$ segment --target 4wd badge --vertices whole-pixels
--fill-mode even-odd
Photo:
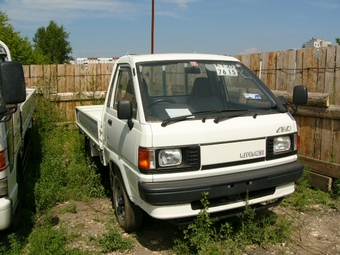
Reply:
[[[290,126],[282,126],[278,128],[276,132],[277,133],[282,133],[291,131],[292,127]]]

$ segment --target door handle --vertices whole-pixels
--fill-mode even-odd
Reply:
[[[108,125],[111,126],[112,126],[112,120],[110,119],[108,119]]]

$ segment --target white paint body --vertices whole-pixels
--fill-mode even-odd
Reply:
[[[293,164],[297,161],[296,152],[283,157],[267,160],[256,160],[266,156],[267,141],[269,137],[296,134],[297,130],[296,122],[289,112],[280,112],[268,114],[238,116],[224,119],[218,123],[214,123],[214,118],[200,119],[189,119],[169,124],[163,127],[160,121],[148,121],[146,117],[145,108],[141,107],[144,99],[141,94],[138,75],[134,75],[133,79],[136,101],[138,106],[136,119],[132,120],[134,125],[131,131],[127,126],[127,121],[118,119],[117,110],[110,107],[109,92],[104,106],[79,106],[76,110],[77,124],[81,131],[92,140],[93,155],[101,155],[103,164],[108,164],[112,162],[120,169],[129,198],[151,216],[160,219],[174,219],[198,215],[200,209],[193,208],[191,202],[175,203],[151,203],[142,198],[140,184],[150,185],[160,183],[166,185],[170,183],[199,182],[204,183],[205,178],[215,183],[209,187],[202,187],[202,191],[209,191],[217,193],[219,188],[224,191],[228,189],[226,185],[219,187],[217,184],[220,177],[227,181],[228,176],[242,175],[243,180],[247,176],[263,170]],[[182,148],[191,145],[198,146],[200,152],[199,169],[192,171],[182,171],[146,174],[138,168],[138,148]],[[237,59],[231,57],[199,54],[160,54],[156,55],[124,56],[116,62],[111,79],[110,86],[116,86],[115,75],[120,63],[129,66],[133,73],[139,68],[136,64],[150,61],[154,62],[166,60],[187,60],[198,61],[205,60],[228,61],[232,63],[239,63]],[[237,201],[209,207],[209,213],[220,212],[242,207],[247,204],[256,204],[280,198],[294,192],[294,180],[276,185],[272,193],[252,198],[247,201]],[[180,192],[186,189],[182,186],[177,196],[190,196],[190,192],[185,194]],[[91,121],[92,129],[87,125]],[[82,122],[82,117],[88,120]],[[239,185],[236,180],[235,186]],[[107,124],[112,121],[112,125]],[[251,180],[248,185],[252,185]]]

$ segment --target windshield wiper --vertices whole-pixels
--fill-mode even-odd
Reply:
[[[196,117],[196,116],[192,114],[190,115],[186,115],[174,117],[169,118],[162,121],[161,125],[162,127],[166,127],[169,123],[173,122],[177,122],[186,120],[191,119],[195,119]]]
[[[216,117],[214,118],[214,122],[218,124],[220,120],[227,118],[232,118],[242,116],[249,114],[253,114],[253,118],[256,118],[259,110],[264,110],[276,108],[271,106],[272,107],[263,107],[252,109],[233,109],[213,110],[209,110],[205,111],[195,112],[193,114],[174,117],[169,118],[162,121],[161,125],[162,127],[166,127],[169,123],[173,123],[181,121],[196,119],[201,118],[203,123],[205,122],[207,118],[212,118],[211,114],[215,115],[216,116],[216,114],[221,114]],[[224,114],[222,115],[222,113],[226,113]]]
[[[252,109],[242,110],[226,110],[222,112],[240,112],[240,113],[233,115],[228,114],[224,115],[220,115],[215,118],[214,121],[216,124],[220,121],[226,118],[233,118],[241,116],[248,115],[252,114],[254,119],[256,119],[257,115],[258,115],[258,111],[262,110],[275,109],[276,107],[271,106],[267,106],[265,107],[261,107]]]
[[[228,110],[209,110],[205,111],[195,112],[189,115],[185,115],[173,117],[171,117],[162,121],[161,125],[162,127],[166,127],[169,123],[171,123],[188,120],[191,119],[195,119],[202,118],[202,122],[204,123],[205,122],[207,117],[206,115],[209,114],[213,114],[220,113],[226,111],[230,111]]]

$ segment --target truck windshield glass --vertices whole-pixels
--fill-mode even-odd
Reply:
[[[160,121],[181,116],[188,116],[204,112],[208,114],[217,114],[220,112],[233,111],[231,112],[259,109],[275,112],[272,108],[276,106],[274,94],[245,66],[241,63],[237,62],[205,61],[189,61],[148,62],[137,64],[138,75],[146,121]]]

